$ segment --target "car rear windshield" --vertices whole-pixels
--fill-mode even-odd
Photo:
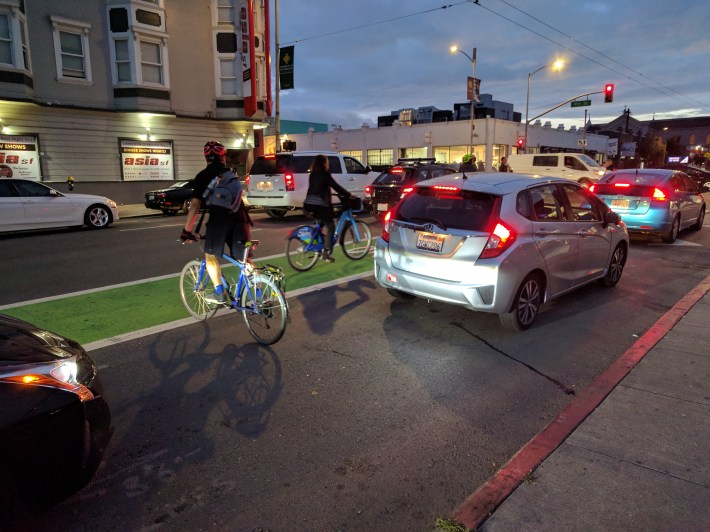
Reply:
[[[273,156],[262,156],[257,158],[249,174],[256,175],[271,175],[282,174],[287,172],[296,173],[309,173],[315,155],[300,155],[285,154]],[[328,155],[329,171],[334,174],[343,172],[339,157]]]
[[[454,188],[440,189],[433,187],[417,187],[401,201],[397,210],[396,219],[414,223],[434,223],[444,229],[457,229],[473,231],[484,231],[488,228],[491,217],[495,210],[499,196]]]
[[[652,194],[650,187],[655,187],[660,185],[664,180],[666,176],[655,174],[640,174],[614,174],[605,178],[604,182],[595,184],[593,190],[596,194],[607,195],[646,196]]]
[[[409,169],[401,167],[393,167],[378,176],[373,183],[375,185],[402,185],[406,183],[408,175],[411,173],[412,169]]]

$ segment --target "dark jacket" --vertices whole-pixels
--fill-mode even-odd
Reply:
[[[334,180],[330,172],[312,172],[309,176],[309,185],[304,204],[319,205],[328,207],[332,206],[331,188],[339,195],[343,197],[349,197],[350,193]]]
[[[197,198],[201,200],[207,187],[211,182],[213,178],[229,170],[218,161],[209,163],[206,167],[197,174],[194,181],[193,192],[193,198]]]

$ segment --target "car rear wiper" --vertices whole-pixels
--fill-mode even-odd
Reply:
[[[412,217],[410,220],[413,222],[418,222],[422,224],[432,223],[444,230],[448,230],[446,226],[441,220],[433,218],[417,217]]]

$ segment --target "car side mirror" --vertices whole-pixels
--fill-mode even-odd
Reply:
[[[612,211],[607,211],[604,217],[604,220],[605,224],[611,224],[618,225],[621,220],[621,219],[620,215]]]
[[[369,165],[368,164],[365,168],[365,173],[370,173],[372,170],[371,166]]]

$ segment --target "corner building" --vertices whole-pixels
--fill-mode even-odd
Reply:
[[[255,155],[263,151],[263,129],[273,110],[269,64],[269,0],[0,0],[0,164],[5,174],[39,180],[65,192],[67,177],[74,177],[77,192],[105,195],[121,203],[142,203],[143,193],[169,181],[191,179],[204,165],[202,147],[207,140],[217,139],[227,146],[233,165],[244,172]]]

